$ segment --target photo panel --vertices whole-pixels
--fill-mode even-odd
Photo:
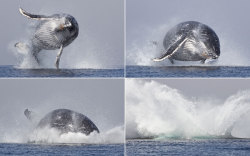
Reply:
[[[49,155],[83,155],[87,154],[98,155],[123,155],[124,151],[124,141],[125,136],[124,125],[124,81],[117,79],[0,79],[1,92],[0,123],[0,143],[3,148],[0,151],[0,155],[4,155],[10,153],[17,155],[27,152],[38,154],[45,153]]]
[[[174,1],[166,0],[147,0],[142,2],[141,0],[126,0],[126,77],[136,78],[137,77],[219,77],[250,77],[249,63],[250,57],[248,52],[249,46],[248,39],[250,23],[247,19],[250,12],[248,7],[250,2],[246,0],[239,1],[229,1],[225,0],[211,1],[207,1],[191,0],[187,1],[179,0]]]
[[[126,154],[131,155],[219,155],[223,154],[228,155],[246,155],[248,151],[250,132],[250,127],[249,123],[250,115],[250,79],[126,79],[126,99],[126,111]]]
[[[0,12],[0,16],[4,21],[4,25],[0,26],[0,49],[1,53],[0,64],[0,77],[124,77],[124,0],[107,0],[103,1],[95,0],[76,0],[72,1],[64,0],[57,0],[53,1],[47,0],[38,0],[34,2],[33,0],[15,0],[11,1],[5,1]]]

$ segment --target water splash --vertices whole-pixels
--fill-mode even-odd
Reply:
[[[50,128],[38,129],[32,132],[28,137],[28,142],[43,143],[77,143],[96,144],[101,144],[120,143],[124,143],[124,130],[123,126],[118,126],[103,132],[98,133],[94,132],[93,132],[89,135],[88,136],[82,133],[76,133],[70,132],[62,134],[60,134],[60,132],[53,128]]]
[[[123,126],[119,126],[103,131],[99,132],[101,133],[93,132],[89,135],[88,136],[84,134],[79,132],[77,133],[70,132],[61,134],[57,129],[51,128],[36,129],[35,127],[28,129],[29,128],[20,130],[22,131],[17,130],[15,131],[3,132],[3,136],[4,137],[0,138],[0,142],[11,143],[46,143],[74,143],[95,144],[109,144],[120,143],[124,143],[124,127]]]
[[[249,114],[250,108],[250,91],[242,91],[229,97],[222,103],[214,103],[216,100],[205,100],[185,97],[180,91],[154,81],[147,82],[136,80],[126,80],[126,138],[170,138],[174,137],[187,139],[199,137],[232,138],[231,133],[238,121],[239,121],[247,114]]]

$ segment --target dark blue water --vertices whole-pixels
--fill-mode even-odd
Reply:
[[[124,145],[122,144],[70,144],[61,144],[53,145],[43,144],[45,145],[37,144],[13,144],[1,143],[0,146],[0,155],[17,155],[24,156],[45,155],[61,155],[59,156],[67,155],[82,156],[80,155],[89,156],[123,156],[124,154]]]
[[[161,67],[151,66],[127,66],[126,69],[126,77],[250,77],[250,66],[165,66]]]
[[[124,69],[58,69],[60,70],[54,69],[22,69],[16,68],[12,66],[0,66],[0,77],[124,77]]]
[[[171,140],[160,141],[148,140],[133,140],[127,141],[126,146],[126,154],[129,156],[137,156],[144,155],[154,156],[163,155],[170,155],[191,156],[189,155],[201,156],[205,155],[206,156],[242,156],[249,156],[250,154],[250,140],[248,139],[209,139],[187,140],[173,140],[169,139]]]

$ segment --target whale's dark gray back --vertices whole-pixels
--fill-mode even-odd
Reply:
[[[168,49],[180,38],[184,36],[186,37],[190,37],[190,38],[195,36],[195,38],[199,38],[211,51],[212,52],[216,53],[216,55],[220,56],[220,44],[219,39],[215,32],[208,26],[199,22],[193,21],[186,21],[188,22],[184,22],[177,25],[173,28],[168,31],[165,36],[163,41],[163,45],[166,50]]]
[[[55,128],[62,132],[62,133],[73,132],[80,132],[85,134],[88,135],[92,132],[95,131],[99,133],[99,129],[97,127],[89,118],[82,114],[71,110],[65,109],[58,109],[49,113],[43,118],[42,118],[38,124],[39,129],[40,128],[49,127]]]

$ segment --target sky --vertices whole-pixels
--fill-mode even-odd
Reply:
[[[1,94],[0,103],[0,125],[4,125],[6,126],[1,126],[0,131],[9,127],[17,129],[30,123],[26,118],[23,113],[26,108],[35,112],[37,116],[42,117],[54,109],[64,108],[73,110],[83,114],[90,118],[102,132],[118,126],[123,126],[124,120],[124,83],[122,79],[51,79],[0,79],[0,96]]]
[[[248,79],[145,79],[145,81],[155,81],[172,88],[175,89],[179,90],[184,96],[188,97],[192,97],[201,98],[199,97],[206,98],[214,98],[224,100],[228,98],[230,96],[235,94],[239,91],[248,90],[250,90],[250,80]]]
[[[148,41],[160,41],[169,29],[182,22],[187,21],[198,21],[211,27],[219,37],[221,45],[221,56],[220,58],[224,64],[247,64],[250,59],[249,51],[250,47],[249,41],[250,27],[250,22],[249,18],[250,10],[249,8],[250,4],[250,0],[238,0],[240,1],[232,0],[231,1],[225,0],[187,0],[189,1],[181,0],[127,0],[126,5],[126,21],[127,55],[135,51],[131,51],[135,43],[137,45],[136,49],[143,49]]]
[[[73,43],[64,49],[63,55],[61,59],[62,64],[75,62],[75,66],[87,67],[93,67],[93,64],[99,64],[105,68],[123,66],[124,58],[124,15],[123,11],[124,4],[123,0],[107,0],[103,1],[97,0],[75,0],[71,1],[65,0],[56,1],[46,0],[18,0],[4,1],[2,0],[0,7],[0,17],[3,21],[0,27],[0,65],[16,65],[18,58],[15,54],[13,47],[14,43],[27,39],[27,34],[30,33],[29,26],[32,21],[21,15],[18,10],[19,6],[29,12],[39,14],[49,15],[57,13],[67,13],[73,15],[76,19],[79,25],[79,35]],[[55,51],[52,56],[56,56],[57,51]],[[85,65],[90,64],[92,65]]]

